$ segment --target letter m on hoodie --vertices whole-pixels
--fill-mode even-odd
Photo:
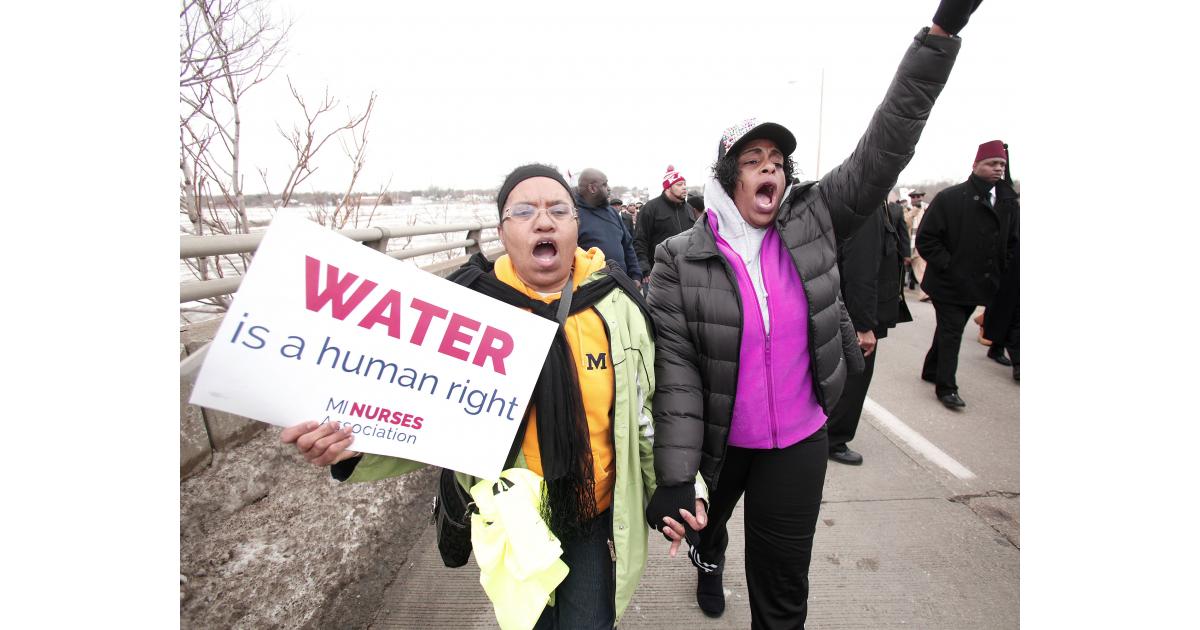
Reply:
[[[319,288],[322,262],[310,256],[306,256],[306,308],[317,313],[329,302],[332,316],[340,320],[345,319],[364,298],[378,285],[365,278],[347,299],[346,294],[358,279],[357,275],[348,272],[339,278],[339,269],[332,265],[325,265],[325,286],[323,291]]]

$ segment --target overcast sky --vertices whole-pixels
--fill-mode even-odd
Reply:
[[[805,177],[820,176],[845,158],[854,147],[914,33],[930,22],[938,2],[927,0],[866,0],[855,2],[520,2],[408,2],[276,0],[275,9],[294,21],[283,62],[269,82],[252,90],[244,102],[245,160],[253,167],[266,167],[276,191],[286,174],[288,151],[274,124],[291,125],[299,112],[288,94],[286,76],[314,100],[326,86],[346,105],[361,109],[373,89],[378,95],[360,191],[371,191],[391,181],[390,189],[495,187],[510,168],[527,161],[544,161],[575,172],[590,166],[606,171],[613,185],[647,186],[656,194],[668,163],[676,166],[694,186],[707,174],[722,129],[750,116],[783,123],[799,138],[794,158]],[[1015,2],[985,1],[962,34],[964,48],[901,183],[966,178],[978,143],[999,137],[1011,144],[1019,178],[1023,127],[1012,106],[1020,91],[1008,83],[1020,30]],[[303,190],[336,190],[345,186],[349,165],[338,146],[329,146],[319,161],[320,169]],[[822,69],[825,77],[823,117],[819,115]],[[246,178],[249,191],[263,188],[256,176]]]

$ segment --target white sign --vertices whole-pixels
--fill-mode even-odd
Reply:
[[[482,295],[373,250],[304,219],[277,216],[269,228],[208,351],[190,402],[285,427],[311,420],[334,421],[353,427],[353,450],[417,460],[485,478],[498,478],[556,329],[555,323]]]

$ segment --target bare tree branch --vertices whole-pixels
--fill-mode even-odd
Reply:
[[[255,165],[243,151],[241,105],[249,90],[270,78],[281,60],[291,23],[281,23],[271,15],[269,0],[180,0],[180,195],[181,231],[195,235],[249,233],[254,225],[246,208],[245,173],[257,173],[269,195],[272,189],[266,168]],[[316,157],[331,139],[338,138],[352,164],[348,183],[332,214],[320,207],[330,227],[342,226],[352,219],[357,226],[362,197],[354,195],[354,188],[365,164],[368,127],[376,96],[373,92],[362,112],[347,111],[346,122],[329,127],[328,116],[340,103],[326,91],[317,104],[309,104],[289,78],[287,83],[304,119],[289,133],[276,126],[292,148],[294,160],[280,193],[278,207],[287,207],[300,185],[317,171]],[[252,254],[184,260],[184,268],[201,280],[242,274],[250,263]],[[230,299],[224,296],[199,302],[216,309],[226,309]],[[369,225],[376,213],[373,206],[365,219]]]

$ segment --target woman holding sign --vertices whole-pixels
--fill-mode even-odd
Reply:
[[[569,187],[555,168],[527,164],[509,174],[498,193],[499,235],[507,253],[492,264],[479,254],[453,276],[474,290],[561,323],[536,385],[514,466],[531,470],[545,478],[543,515],[550,530],[561,542],[568,573],[554,591],[554,602],[536,618],[536,628],[612,628],[627,606],[645,566],[648,530],[641,511],[654,486],[650,400],[654,387],[654,342],[649,318],[636,287],[595,248],[585,252],[577,247],[578,218]],[[374,480],[411,472],[423,463],[353,452],[350,429],[310,422],[284,429],[281,440],[294,444],[314,465],[332,465],[335,478],[351,482]],[[688,514],[691,528],[704,527],[703,503],[696,518]],[[675,522],[673,553],[684,528]],[[475,481],[460,474],[460,483],[469,488]]]
[[[725,525],[744,493],[746,571],[753,628],[803,628],[807,613],[808,571],[829,451],[825,423],[842,392],[848,370],[862,370],[861,345],[874,342],[855,332],[840,298],[836,245],[877,209],[914,152],[924,123],[954,64],[960,41],[954,34],[966,23],[979,0],[943,0],[931,27],[922,29],[908,48],[882,102],[853,153],[818,182],[796,182],[791,156],[798,141],[781,125],[750,120],[727,129],[720,139],[712,176],[704,186],[705,213],[691,229],[661,244],[656,251],[649,300],[658,333],[655,452],[658,487],[646,511],[652,527],[694,503],[692,478],[699,470],[712,493],[709,527],[701,531],[693,562],[698,566],[697,603],[710,616],[721,616],[725,606],[722,577],[729,538]],[[769,54],[781,45],[766,39],[746,49]]]

